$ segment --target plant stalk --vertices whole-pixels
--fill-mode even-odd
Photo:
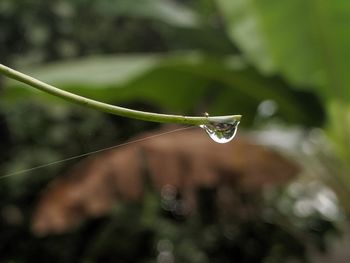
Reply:
[[[112,114],[140,120],[164,123],[173,123],[189,125],[200,125],[221,122],[233,122],[240,121],[242,115],[213,116],[207,116],[199,117],[176,115],[171,115],[140,111],[117,106],[90,99],[55,87],[6,66],[0,63],[0,73],[8,77],[50,94],[68,101],[101,111]]]

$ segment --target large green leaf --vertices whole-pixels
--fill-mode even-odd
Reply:
[[[249,59],[265,73],[282,73],[291,83],[301,86],[310,86],[317,87],[316,91],[320,93],[324,98],[335,97],[350,101],[350,76],[348,72],[350,68],[350,35],[347,31],[350,27],[350,2],[345,0],[324,1],[320,0],[287,0],[283,1],[275,0],[217,0],[220,7],[228,23],[229,33]]]
[[[65,62],[45,65],[36,69],[24,70],[22,71],[41,80],[78,94],[111,103],[121,104],[136,101],[140,101],[152,104],[169,112],[183,114],[198,110],[208,111],[213,114],[246,114],[245,123],[253,121],[257,105],[264,99],[274,99],[279,105],[281,115],[293,121],[309,122],[309,120],[314,118],[313,110],[308,105],[304,106],[300,102],[296,93],[291,91],[283,82],[261,76],[254,70],[246,65],[240,57],[215,57],[193,52],[173,53],[166,55],[162,54],[112,56],[88,58],[77,61]],[[6,87],[2,96],[3,101],[9,101],[13,100],[45,97],[44,101],[49,101],[50,96],[14,81],[10,81]]]

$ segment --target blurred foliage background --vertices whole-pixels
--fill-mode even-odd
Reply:
[[[73,161],[22,174],[10,176],[0,180],[0,259],[4,262],[175,262],[315,262],[315,251],[332,251],[330,234],[342,231],[346,235],[350,181],[350,108],[349,100],[350,38],[347,32],[350,21],[350,5],[346,1],[260,0],[77,0],[27,1],[1,0],[0,5],[0,58],[1,62],[63,89],[103,101],[136,109],[178,114],[242,114],[244,118],[241,125],[247,133],[252,134],[263,143],[282,151],[303,167],[299,179],[286,186],[267,190],[255,197],[248,198],[247,203],[254,203],[258,211],[268,209],[272,219],[267,220],[263,212],[251,218],[223,222],[218,218],[207,219],[212,212],[207,205],[212,196],[211,191],[200,194],[203,206],[195,216],[185,219],[170,215],[162,208],[159,194],[151,188],[141,204],[124,204],[109,215],[102,218],[89,220],[82,226],[67,234],[38,237],[31,232],[31,215],[42,190],[55,178],[66,171]],[[158,128],[158,124],[145,123],[107,115],[78,107],[33,90],[13,81],[1,79],[0,89],[0,170],[3,175],[123,142],[140,132]]]

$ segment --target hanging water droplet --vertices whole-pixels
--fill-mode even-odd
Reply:
[[[218,122],[202,125],[199,126],[204,129],[207,133],[215,142],[220,143],[227,143],[231,141],[235,136],[236,134],[239,121],[233,121],[229,122]]]

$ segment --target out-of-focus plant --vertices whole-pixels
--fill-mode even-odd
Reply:
[[[257,66],[264,75],[280,74],[292,85],[296,88],[311,91],[320,98],[327,116],[326,128],[333,143],[333,149],[342,162],[335,166],[339,167],[334,172],[334,165],[330,165],[329,169],[332,173],[330,180],[348,193],[350,187],[348,174],[350,157],[350,120],[349,116],[350,94],[349,86],[350,82],[349,68],[350,48],[349,50],[350,39],[347,29],[350,24],[350,7],[347,2],[339,0],[330,2],[310,1],[286,1],[282,2],[273,0],[269,1],[217,0],[218,5],[225,16],[228,33],[245,55],[250,62]],[[348,194],[343,201],[347,209]]]
[[[10,64],[44,81],[78,94],[111,103],[124,104],[142,102],[139,106],[144,109],[155,109],[171,113],[200,114],[207,110],[210,114],[226,114],[237,110],[246,117],[244,125],[253,125],[258,106],[262,101],[275,103],[278,108],[276,116],[290,123],[305,125],[322,125],[324,109],[336,125],[330,126],[341,142],[346,136],[343,118],[346,111],[335,113],[346,106],[345,85],[346,57],[337,46],[346,48],[339,26],[334,33],[332,23],[340,23],[331,16],[340,1],[325,3],[294,1],[280,2],[276,1],[205,0],[195,1],[147,0],[90,1],[86,0],[23,1],[1,0],[0,5],[0,21],[1,29],[0,46],[1,62]],[[140,206],[124,206],[108,218],[88,222],[74,232],[60,237],[36,238],[28,230],[31,209],[37,198],[37,194],[59,168],[52,167],[41,172],[38,177],[14,176],[0,182],[3,227],[1,253],[6,259],[30,262],[47,261],[60,262],[76,262],[82,259],[93,261],[114,262],[117,257],[127,262],[146,262],[158,255],[160,259],[173,253],[184,262],[222,262],[234,258],[244,262],[263,260],[267,262],[281,262],[287,258],[304,260],[306,255],[300,239],[290,233],[315,229],[297,216],[293,217],[297,223],[287,230],[281,222],[291,218],[279,216],[279,209],[270,210],[246,221],[236,220],[230,222],[204,221],[212,212],[203,208],[197,217],[185,221],[164,213],[153,191]],[[14,82],[7,82],[1,92],[1,102],[12,140],[20,140],[21,144],[11,146],[7,157],[19,157],[15,161],[3,162],[2,169],[9,173],[13,167],[27,168],[45,161],[50,161],[85,151],[87,140],[90,147],[107,144],[105,140],[128,139],[131,134],[150,127],[139,122],[131,123],[118,119],[119,125],[107,118],[71,108],[50,97],[31,92]],[[246,201],[261,209],[263,199],[259,195]],[[313,218],[332,229],[332,224],[316,213]],[[335,86],[341,92],[337,95],[331,89],[330,80],[339,80]],[[321,241],[328,229],[315,230],[315,234]],[[26,106],[29,101],[40,104],[38,110],[30,104]],[[14,251],[10,249],[13,243],[20,244]],[[72,139],[67,143],[62,136]],[[33,151],[33,145],[42,145]],[[34,131],[30,135],[21,131]],[[123,249],[115,250],[114,244]],[[135,251],[144,251],[140,256]],[[312,40],[316,31],[316,41]]]

